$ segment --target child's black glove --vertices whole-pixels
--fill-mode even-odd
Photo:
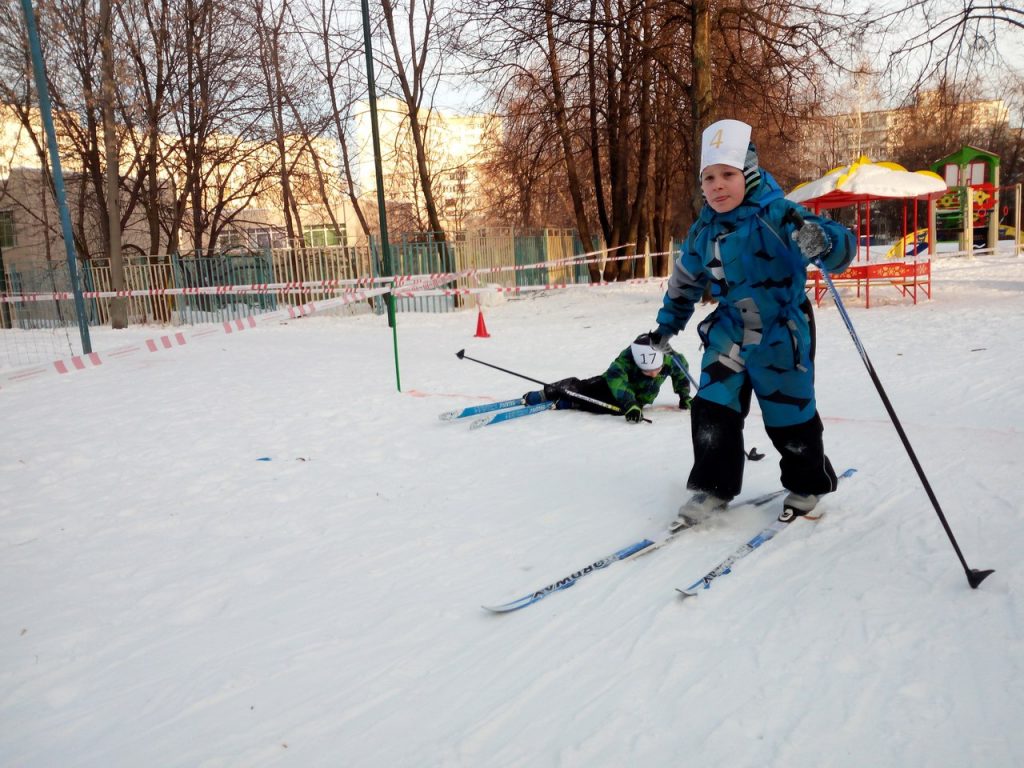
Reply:
[[[625,419],[628,423],[635,424],[640,422],[642,417],[642,409],[636,405],[631,405],[625,413]]]
[[[692,399],[689,395],[681,395],[679,401],[679,409],[684,410],[688,410],[690,406]]]
[[[674,355],[675,353],[670,344],[670,338],[675,335],[660,325],[659,329],[648,334],[651,342],[651,346],[665,355]]]

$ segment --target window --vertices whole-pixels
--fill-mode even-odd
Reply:
[[[284,231],[277,228],[266,226],[256,226],[227,230],[223,232],[218,241],[225,249],[233,247],[242,247],[257,250],[264,250],[270,248],[284,248],[287,241]]]
[[[17,242],[15,230],[13,210],[0,211],[0,248],[10,248],[16,246]]]
[[[252,242],[258,249],[277,248],[285,247],[287,239],[283,230],[270,227],[256,227],[249,229],[249,235]]]
[[[244,246],[248,245],[247,239],[243,231],[235,229],[231,229],[223,232],[220,236],[219,243],[223,249],[235,247]]]
[[[346,236],[344,224],[338,229],[329,224],[316,224],[312,225],[304,225],[303,230],[303,240],[306,247],[317,247],[341,245],[345,243]]]

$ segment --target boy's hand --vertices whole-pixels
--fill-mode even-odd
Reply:
[[[828,252],[831,248],[831,242],[825,230],[816,222],[806,221],[803,226],[792,234],[792,238],[797,244],[802,254],[807,261],[811,261],[819,256]]]
[[[675,353],[670,344],[670,339],[675,334],[660,329],[649,333],[652,347],[665,355],[674,355]]]
[[[642,409],[636,405],[632,405],[627,410],[624,417],[627,422],[633,424],[640,423],[642,416]]]
[[[679,401],[679,409],[684,410],[688,410],[693,399],[688,395],[681,395]]]

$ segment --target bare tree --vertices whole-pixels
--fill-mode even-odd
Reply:
[[[102,117],[106,182],[106,226],[108,253],[110,262],[111,290],[118,292],[123,291],[125,284],[124,265],[122,255],[120,205],[119,150],[117,132],[115,128],[115,113],[116,91],[113,48],[114,42],[111,0],[100,0],[100,29],[102,56]],[[123,329],[127,327],[127,307],[123,298],[117,297],[110,304],[110,318],[113,329]]]
[[[340,172],[345,193],[354,211],[364,238],[369,238],[370,228],[362,206],[353,171],[353,159],[350,141],[353,106],[364,97],[365,85],[354,68],[363,56],[361,28],[346,28],[340,21],[341,14],[335,0],[316,0],[309,4],[304,21],[299,23],[308,63],[319,75],[330,108],[327,117],[333,130],[333,138],[338,142],[340,168],[332,169]]]
[[[423,0],[422,6],[415,0],[409,0],[404,4],[390,0],[381,0],[385,36],[388,49],[387,67],[395,78],[399,95],[406,107],[410,138],[414,146],[416,171],[420,182],[423,204],[430,229],[439,240],[445,240],[446,236],[439,217],[428,156],[428,134],[431,115],[433,89],[437,86],[446,51],[446,30],[442,26],[442,13],[437,0]],[[398,21],[405,21],[404,31],[399,32]]]
[[[496,0],[476,9],[474,19],[476,39],[470,49],[480,68],[488,70],[496,81],[495,91],[499,102],[513,102],[521,98],[534,99],[538,110],[538,117],[550,127],[552,137],[561,154],[558,173],[563,177],[566,196],[570,200],[574,224],[586,249],[593,242],[590,221],[594,207],[590,200],[592,192],[584,185],[590,154],[586,137],[587,123],[580,115],[586,115],[586,67],[580,33],[586,41],[586,27],[568,13],[570,4],[564,0],[530,0],[522,4],[515,0]],[[596,265],[590,265],[592,279],[600,279],[600,271]],[[530,114],[528,110],[518,114],[519,121]]]
[[[563,156],[565,188],[572,201],[576,226],[586,243],[592,222],[597,222],[607,245],[642,248],[647,240],[665,249],[671,236],[683,234],[700,205],[694,160],[703,128],[719,116],[733,116],[750,122],[757,130],[763,158],[795,156],[795,118],[806,101],[813,100],[822,67],[839,63],[836,47],[851,19],[828,11],[822,3],[797,4],[784,0],[744,0],[731,4],[713,4],[707,0],[593,0],[584,6],[557,0],[493,0],[478,10],[475,20],[480,35],[475,50],[482,67],[498,80],[497,93],[511,92],[502,103],[513,103],[517,97],[530,98],[545,115],[536,119],[552,126]],[[619,275],[616,262],[610,262],[603,277],[629,277],[629,269]]]
[[[143,0],[138,3],[117,3],[116,8],[123,35],[125,77],[122,89],[123,99],[120,117],[126,127],[125,138],[138,160],[134,165],[136,176],[126,182],[133,188],[128,201],[137,199],[145,214],[148,231],[148,254],[163,253],[162,223],[166,191],[161,170],[167,159],[167,142],[162,139],[161,132],[166,122],[177,106],[170,102],[170,84],[179,74],[184,49],[173,45],[172,40],[177,30],[175,26],[175,11],[171,0]],[[129,205],[128,216],[133,212]]]
[[[502,129],[492,145],[482,173],[483,205],[486,217],[495,223],[523,228],[542,226],[573,226],[573,213],[571,203],[565,194],[564,160],[558,150],[554,127],[546,110],[537,110],[534,105],[543,99],[526,92],[515,96],[499,107],[503,114]]]
[[[980,74],[1008,66],[1006,52],[1017,52],[1024,43],[1024,7],[1018,2],[961,2],[957,0],[912,0],[878,16],[871,30],[885,34],[883,45],[895,40],[895,46],[885,54],[886,61],[885,72],[893,90],[912,93],[935,82],[962,82]]]
[[[267,131],[263,129],[269,107],[259,79],[259,60],[251,49],[237,44],[239,40],[250,39],[255,30],[246,17],[244,8],[210,0],[182,0],[182,25],[173,43],[184,48],[180,75],[169,83],[170,102],[175,108],[167,124],[173,134],[173,146],[167,161],[172,199],[170,216],[165,218],[169,250],[177,250],[183,228],[190,235],[196,253],[214,251],[218,235],[237,218],[242,210],[266,189],[274,169],[267,161]]]
[[[290,145],[299,132],[291,119],[294,110],[292,89],[301,90],[304,84],[296,81],[296,74],[288,59],[288,52],[284,26],[289,10],[289,0],[274,1],[253,0],[253,22],[258,48],[258,60],[267,102],[272,144],[275,150],[276,181],[279,186],[281,203],[287,239],[292,244],[301,244],[303,230],[298,201],[292,189],[292,172],[298,153]]]

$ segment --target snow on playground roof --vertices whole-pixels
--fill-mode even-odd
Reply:
[[[874,163],[864,156],[853,164],[834,169],[817,180],[799,185],[787,195],[787,199],[800,203],[814,202],[818,207],[830,208],[883,198],[930,198],[939,196],[947,190],[946,182],[932,171],[911,172],[896,163],[886,162]]]

